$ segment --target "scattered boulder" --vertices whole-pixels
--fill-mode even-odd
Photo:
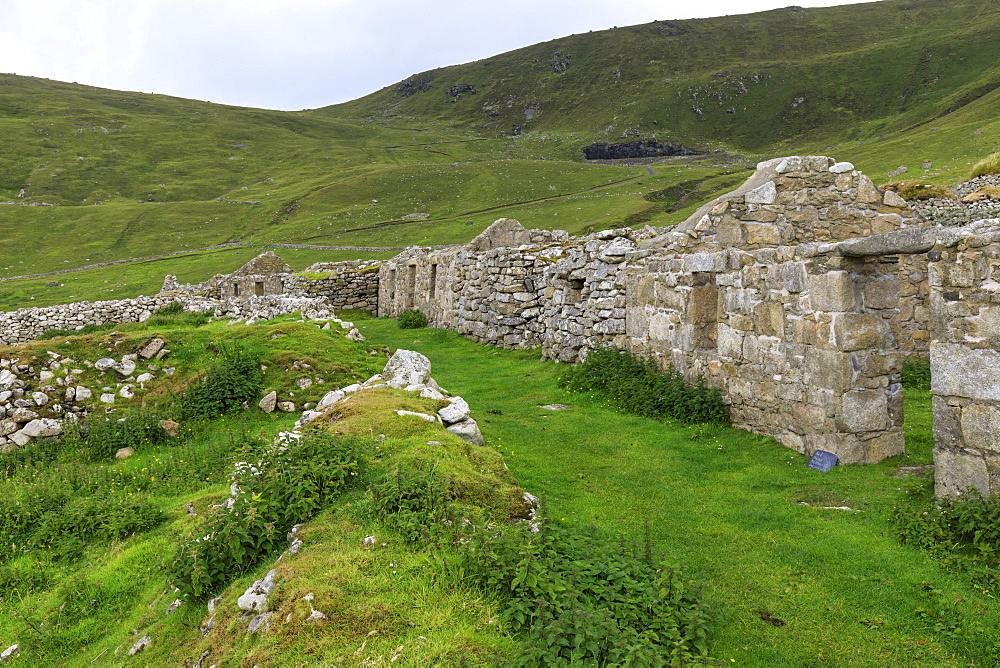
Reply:
[[[240,609],[248,611],[257,611],[266,609],[267,598],[276,586],[276,579],[277,571],[272,569],[261,579],[254,582],[237,600],[237,604]]]
[[[400,349],[391,356],[382,373],[383,378],[390,387],[401,389],[409,385],[418,384],[426,385],[430,378],[431,364],[428,358],[418,352]]]
[[[139,351],[137,354],[145,359],[151,359],[164,348],[165,342],[159,338],[155,338]]]
[[[461,397],[452,397],[450,401],[449,405],[441,409],[437,412],[443,422],[448,425],[464,421],[470,417],[470,408],[467,402]]]
[[[151,636],[144,636],[137,641],[127,652],[129,656],[134,656],[138,654],[151,644]]]
[[[125,377],[131,376],[134,372],[136,368],[136,362],[126,357],[120,362],[113,363],[112,367],[120,376]]]
[[[283,401],[277,403],[277,407],[280,411],[288,413],[295,412],[295,406],[294,402],[290,401]]]
[[[12,658],[18,652],[19,646],[18,644],[14,644],[6,649],[2,652],[0,652],[0,662],[4,662]]]
[[[125,447],[118,450],[114,456],[118,459],[125,459],[135,454],[134,448],[129,447]]]
[[[477,422],[470,418],[446,427],[448,431],[458,436],[464,440],[475,445],[484,445],[485,441],[479,429]]]
[[[0,421],[0,437],[4,437],[15,432],[19,430],[19,425],[14,421],[9,419]]]
[[[248,633],[254,633],[256,632],[266,625],[273,613],[271,612],[267,612],[256,616],[252,619],[247,628]]]
[[[434,416],[428,414],[405,410],[395,410],[395,413],[400,416],[414,416],[430,422],[434,423],[438,422],[438,418]]]
[[[338,402],[346,396],[346,393],[342,390],[334,390],[325,394],[316,406],[314,411],[321,413],[329,407]]]
[[[259,402],[259,406],[262,411],[266,413],[272,413],[275,409],[277,405],[277,395],[276,391],[271,391],[264,396]]]
[[[76,401],[84,401],[90,399],[92,396],[92,392],[89,388],[82,386],[77,386],[75,389],[75,397]]]

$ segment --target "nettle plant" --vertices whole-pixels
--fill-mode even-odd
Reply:
[[[221,510],[214,518],[196,530],[195,537],[178,548],[169,570],[170,579],[183,593],[195,598],[206,598],[223,589],[229,582],[281,549],[292,526],[309,520],[361,477],[364,464],[357,441],[314,429],[303,435],[284,432],[272,445],[251,447],[243,461],[236,465],[233,480],[238,491],[230,508]]]

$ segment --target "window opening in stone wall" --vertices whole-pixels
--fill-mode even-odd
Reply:
[[[415,301],[416,271],[416,265],[408,265],[406,269],[406,285],[405,308],[413,308]]]
[[[238,283],[234,283],[233,286],[233,296],[235,297],[239,297],[240,295],[240,291]]]
[[[430,270],[429,288],[430,298],[434,300],[436,293],[437,274],[438,266],[436,263],[431,265]]]
[[[570,303],[577,303],[582,301],[582,292],[584,285],[584,279],[570,279],[568,283],[565,302]]]
[[[254,294],[257,296],[264,296],[264,283],[260,281],[254,281]]]

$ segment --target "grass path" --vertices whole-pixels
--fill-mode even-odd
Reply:
[[[370,320],[357,323],[371,342],[417,350],[431,357],[437,382],[468,400],[488,442],[500,450],[522,486],[541,497],[552,521],[598,526],[603,533],[639,544],[647,533],[655,548],[689,568],[705,582],[705,593],[716,614],[713,655],[726,663],[767,666],[844,665],[993,665],[999,608],[991,594],[976,589],[962,578],[945,573],[922,553],[897,542],[887,521],[893,505],[905,500],[907,487],[917,484],[892,477],[897,466],[930,463],[929,396],[909,401],[911,453],[877,465],[839,467],[826,475],[806,468],[806,458],[769,439],[732,429],[669,424],[617,414],[590,397],[569,394],[557,386],[558,364],[538,362],[538,351],[503,351],[472,343],[452,333],[438,330],[398,330],[395,321]],[[538,407],[555,401],[574,405],[567,411],[550,411]]]

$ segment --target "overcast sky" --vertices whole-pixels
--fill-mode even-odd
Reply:
[[[313,108],[354,99],[427,69],[472,61],[521,47],[576,33],[661,20],[717,16],[763,11],[793,4],[811,7],[850,4],[863,0],[577,0],[562,1],[542,0],[0,0],[0,71],[123,90],[151,92],[236,105],[288,110]]]

